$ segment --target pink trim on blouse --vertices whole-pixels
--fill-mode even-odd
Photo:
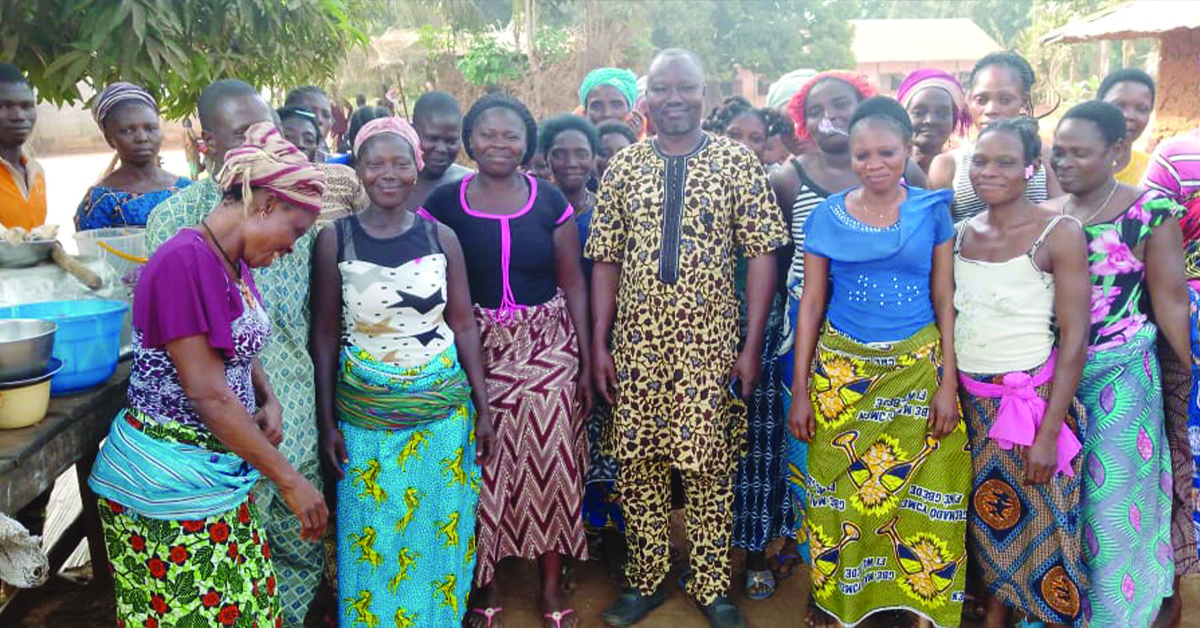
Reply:
[[[478,212],[470,208],[467,201],[467,189],[470,181],[475,177],[475,172],[465,176],[460,185],[460,203],[464,212],[473,217],[500,220],[501,244],[502,299],[495,318],[499,324],[506,322],[517,312],[526,309],[526,306],[518,304],[511,288],[510,275],[512,237],[510,224],[512,219],[522,216],[532,210],[537,194],[537,179],[525,173],[530,186],[530,194],[524,207],[516,213],[509,215],[498,215]]]
[[[567,222],[574,214],[574,210],[572,205],[568,203],[564,212],[556,221],[555,224],[556,227],[561,225]]]

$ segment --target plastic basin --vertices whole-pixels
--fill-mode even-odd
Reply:
[[[51,355],[63,363],[63,368],[51,379],[51,393],[56,395],[80,391],[104,382],[114,373],[120,352],[120,334],[125,313],[129,306],[123,301],[78,300],[33,303],[0,308],[0,319],[38,319],[56,322],[58,326]]]
[[[50,363],[44,371],[36,377],[22,381],[0,383],[0,430],[17,429],[33,425],[44,419],[48,411],[52,378],[62,367],[61,363],[51,357]]]

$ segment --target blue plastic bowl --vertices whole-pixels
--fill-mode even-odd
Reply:
[[[122,301],[79,300],[41,302],[0,308],[0,319],[25,318],[53,321],[59,325],[51,354],[63,363],[63,368],[51,379],[51,394],[64,394],[83,390],[104,382],[114,373],[120,352],[120,333],[128,304]]]

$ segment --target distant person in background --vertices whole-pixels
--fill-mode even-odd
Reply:
[[[773,109],[764,109],[772,113],[767,115],[768,123],[767,140],[762,154],[761,160],[769,171],[775,167],[785,163],[793,156],[789,148],[789,138],[794,138],[794,127],[789,116],[779,114]]]
[[[957,80],[950,74],[938,69],[922,68],[912,72],[904,79],[897,93],[897,98],[906,109],[912,121],[914,130],[913,145],[913,159],[927,175],[933,159],[944,151],[947,142],[956,130],[963,137],[970,126],[970,115],[967,109],[964,90]]]
[[[457,182],[474,171],[456,163],[462,144],[461,132],[462,124],[462,113],[458,101],[448,93],[440,91],[432,91],[421,95],[414,105],[412,122],[421,142],[424,164],[419,173],[417,181],[405,203],[405,209],[414,210],[421,205],[430,192],[442,184]]]
[[[763,600],[772,596],[777,585],[775,573],[768,567],[765,552],[768,545],[780,538],[788,539],[779,553],[780,576],[790,575],[799,560],[792,529],[794,519],[792,504],[789,496],[785,431],[786,408],[784,402],[782,375],[778,355],[784,331],[786,298],[785,282],[777,280],[764,332],[761,356],[761,377],[758,385],[746,400],[748,433],[746,453],[739,458],[733,486],[734,493],[732,546],[747,549],[744,592],[751,600]],[[756,108],[743,98],[734,95],[712,111],[704,123],[705,131],[723,135],[746,146],[761,160],[766,147],[766,139],[773,120],[780,116],[774,110]],[[741,343],[746,341],[744,329],[747,323],[747,260],[739,253],[736,259],[734,283],[738,298]],[[780,251],[775,254],[784,261],[778,272],[786,273],[789,256]],[[782,211],[774,204],[765,209],[775,212],[779,221],[784,222]]]
[[[766,145],[768,122],[764,113],[740,96],[733,96],[727,98],[710,112],[702,125],[704,131],[723,135],[750,149],[760,161]]]
[[[327,147],[328,138],[333,122],[332,106],[329,97],[322,88],[312,85],[293,88],[286,96],[284,105],[305,107],[314,113],[317,117],[320,134],[318,140],[317,161],[324,161],[325,156],[330,153]]]
[[[351,147],[359,132],[364,125],[373,120],[378,118],[391,116],[391,112],[385,108],[376,106],[364,105],[355,110],[350,116],[346,138]],[[344,160],[338,162],[353,166],[354,162],[352,153],[347,153]]]
[[[1134,186],[1138,185],[1150,162],[1149,156],[1144,152],[1134,149],[1133,145],[1140,137],[1147,127],[1154,108],[1156,97],[1156,87],[1153,79],[1144,71],[1134,68],[1124,68],[1110,73],[1102,81],[1097,91],[1096,98],[1112,104],[1122,111],[1126,124],[1126,141],[1115,165],[1115,177],[1121,183]]]
[[[620,68],[604,67],[591,71],[583,80],[579,89],[580,104],[589,120],[596,126],[609,120],[628,123],[638,96],[638,77],[632,71]]]
[[[311,232],[297,239],[291,253],[253,275],[274,328],[271,340],[259,357],[282,408],[284,438],[278,447],[291,464],[308,480],[321,487],[314,403],[314,374],[308,351],[307,307],[311,250],[314,237]],[[221,172],[227,152],[244,144],[246,129],[257,122],[273,122],[276,115],[254,87],[236,79],[220,79],[204,89],[196,105],[210,161],[207,170],[215,175],[201,180],[161,203],[147,220],[146,247],[151,253],[183,228],[200,223],[220,203],[224,193],[215,177]],[[272,562],[277,566],[283,625],[301,627],[324,568],[323,547],[300,538],[283,495],[272,484],[259,484],[255,490],[256,503],[272,542]]]
[[[589,557],[602,561],[606,573],[619,577],[624,546],[624,519],[615,492],[615,482],[618,470],[618,463],[608,452],[603,432],[611,418],[611,407],[598,401],[587,418],[587,426],[590,464],[586,476],[583,500],[583,514],[589,545]],[[581,247],[586,246],[596,198],[587,185],[594,172],[595,156],[600,149],[601,141],[597,130],[587,118],[572,114],[562,114],[546,120],[539,132],[539,143],[547,157],[554,183],[559,187],[572,207],[579,232]],[[581,262],[585,277],[590,282],[592,261],[583,257]],[[610,121],[605,123],[632,135],[632,129],[623,122]]]
[[[602,178],[610,159],[623,149],[638,141],[637,133],[627,125],[620,122],[609,121],[601,124],[597,129],[600,137],[600,146],[596,155],[596,174],[597,180]]]
[[[355,96],[355,104],[356,108],[360,108],[366,106],[367,102],[366,96],[360,93]]]
[[[113,162],[99,182],[87,191],[75,214],[76,231],[125,226],[144,226],[150,213],[159,203],[191,184],[190,179],[175,175],[161,168],[159,155],[162,142],[158,106],[153,97],[141,87],[124,82],[110,84],[97,96],[93,104],[93,117],[103,133],[107,142],[116,152]]]
[[[541,150],[540,145],[536,151],[525,166],[524,171],[533,176],[549,181],[553,178],[546,155]]]
[[[44,224],[47,213],[46,188],[45,177],[40,164],[25,153],[24,145],[30,136],[37,118],[35,95],[23,73],[11,64],[0,63],[0,167],[0,226],[10,228],[19,227],[29,230]]]
[[[349,118],[353,111],[353,107],[348,100],[342,98],[335,103],[332,109],[333,120],[331,128],[331,138],[332,144],[338,152],[348,152],[351,148],[344,146],[345,136],[348,130]]]
[[[1031,66],[1019,53],[1005,52],[990,53],[978,61],[971,72],[968,90],[968,112],[977,132],[992,121],[1033,115],[1032,90],[1037,78]],[[980,213],[988,207],[977,195],[969,180],[969,172],[973,146],[965,143],[957,149],[940,154],[934,158],[929,167],[929,189],[945,188],[954,190],[953,219],[957,223]],[[1026,190],[1026,198],[1036,204],[1061,195],[1061,189],[1050,167],[1050,150],[1047,144]]]
[[[322,226],[341,217],[354,213],[366,207],[368,203],[368,199],[361,183],[354,170],[345,165],[328,161],[322,163],[318,161],[318,166],[326,175],[326,189],[322,199],[322,208],[318,221],[318,226]],[[316,115],[305,107],[295,106],[286,106],[277,110],[281,130],[284,136],[312,161],[316,161],[317,155],[319,128]]]
[[[776,110],[788,125],[793,125],[789,111],[789,104],[793,96],[809,81],[817,75],[817,71],[809,69],[797,69],[782,76],[769,86],[766,104],[767,108]],[[806,142],[802,140],[794,133],[781,135],[781,141],[791,156],[799,156],[804,150]]]
[[[276,110],[280,123],[280,129],[286,139],[299,149],[310,161],[315,161],[319,142],[320,126],[316,114],[306,107],[290,105]]]

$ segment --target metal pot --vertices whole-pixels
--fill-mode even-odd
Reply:
[[[0,321],[0,383],[10,382],[37,377],[45,373],[51,358],[55,334],[59,325],[50,321],[31,319],[9,319]]]
[[[39,240],[37,241],[29,241],[14,245],[6,242],[0,242],[0,268],[20,268],[32,266],[49,259],[57,240]]]

